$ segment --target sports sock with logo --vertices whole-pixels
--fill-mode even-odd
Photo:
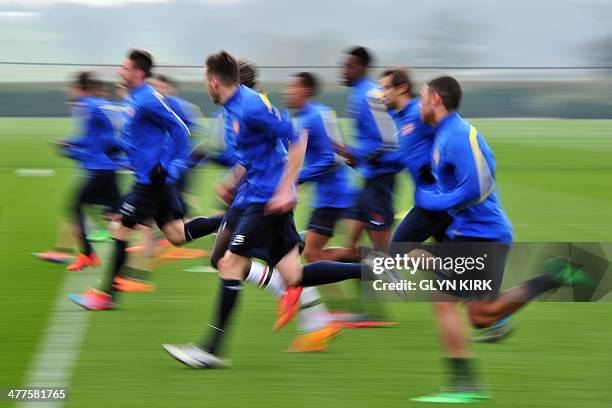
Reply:
[[[226,327],[239,295],[239,293],[242,289],[240,280],[233,280],[221,279],[220,299],[218,301],[217,317],[214,325],[210,324],[211,334],[208,340],[204,345],[204,348],[213,354],[217,354],[221,345],[222,340],[225,333]]]

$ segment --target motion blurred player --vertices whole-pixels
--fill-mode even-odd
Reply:
[[[481,389],[472,370],[467,336],[464,329],[458,301],[463,300],[471,323],[476,327],[486,327],[492,325],[525,305],[536,296],[564,285],[587,285],[590,277],[564,260],[553,260],[545,265],[545,272],[514,288],[500,292],[507,256],[513,239],[512,227],[501,206],[495,183],[495,157],[480,133],[457,113],[462,95],[460,84],[453,77],[440,77],[430,81],[421,91],[422,102],[421,117],[424,122],[434,127],[436,133],[432,153],[432,168],[435,184],[428,187],[419,187],[416,192],[416,205],[429,211],[447,211],[453,219],[446,231],[446,240],[450,242],[440,249],[444,254],[453,258],[482,256],[484,252],[489,255],[482,270],[464,277],[474,280],[491,280],[491,289],[484,291],[450,289],[438,292],[435,307],[439,329],[451,375],[449,387],[439,393],[413,399],[420,402],[447,403],[467,403],[489,398]],[[437,270],[438,281],[457,281],[462,275],[454,270]]]
[[[115,247],[111,268],[101,290],[92,289],[82,294],[69,296],[74,302],[89,310],[102,310],[114,308],[115,302],[114,278],[120,274],[126,260],[127,239],[130,232],[136,225],[146,225],[152,218],[171,243],[178,245],[208,234],[217,228],[218,220],[213,225],[210,220],[204,217],[195,218],[187,224],[183,223],[184,211],[175,184],[188,166],[189,147],[188,142],[189,128],[169,106],[162,95],[157,92],[145,80],[152,75],[153,60],[148,52],[140,50],[131,50],[119,71],[120,75],[129,89],[127,113],[129,117],[123,128],[121,146],[134,168],[135,182],[121,205],[121,225],[115,233],[114,239]],[[167,143],[168,137],[173,142]]]
[[[350,245],[355,250],[355,260],[359,257],[358,244],[362,231],[366,230],[376,250],[386,251],[391,237],[391,231],[394,221],[393,195],[396,175],[403,168],[397,164],[372,163],[371,157],[384,157],[398,149],[397,129],[384,102],[382,92],[378,85],[369,79],[367,75],[372,62],[372,55],[363,47],[354,47],[345,54],[342,69],[344,84],[350,88],[347,104],[347,114],[354,120],[356,145],[337,145],[338,152],[352,165],[360,170],[366,182],[358,196],[353,215],[354,219]]]
[[[336,247],[324,248],[333,235],[337,222],[346,215],[347,210],[352,204],[348,189],[347,167],[334,152],[333,143],[340,140],[335,112],[330,108],[314,100],[319,87],[317,79],[311,73],[304,72],[293,75],[286,91],[287,106],[295,111],[298,132],[304,130],[308,133],[308,137],[304,168],[300,172],[297,184],[314,183],[316,191],[311,202],[313,209],[307,229],[303,254],[306,263],[322,260],[330,260],[334,261],[351,260],[354,256],[353,249]]]
[[[79,271],[86,267],[99,265],[100,261],[87,238],[85,223],[84,204],[104,205],[106,214],[117,214],[121,200],[115,173],[117,166],[110,153],[115,146],[115,129],[111,120],[110,103],[104,98],[97,95],[103,89],[103,83],[95,78],[92,73],[84,72],[79,74],[69,89],[73,100],[73,112],[75,117],[80,123],[78,127],[80,135],[56,143],[61,147],[64,154],[80,163],[81,167],[86,171],[85,180],[77,192],[73,206],[74,222],[74,233],[81,250],[74,263],[68,266],[69,271]]]

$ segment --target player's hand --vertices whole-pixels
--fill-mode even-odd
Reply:
[[[293,190],[278,190],[271,199],[266,206],[266,213],[285,213],[289,211],[294,208],[297,202],[297,197]]]
[[[228,185],[221,183],[217,183],[213,186],[218,196],[221,200],[223,202],[227,205],[231,205],[234,199],[235,193],[235,189]]]
[[[54,140],[50,143],[54,146],[61,149],[74,147],[73,146],[73,145],[67,142],[60,140]]]
[[[355,156],[351,154],[347,148],[345,146],[338,143],[334,141],[334,143],[333,141],[335,151],[342,157],[344,158],[346,162],[349,166],[354,167],[357,165],[357,161]]]
[[[345,160],[346,163],[351,167],[356,167],[358,164],[357,159],[353,156],[349,154],[345,155],[347,156],[343,156]]]
[[[207,155],[205,150],[201,147],[196,147],[190,152],[188,160],[188,166],[192,168],[197,166],[199,163],[205,159]]]

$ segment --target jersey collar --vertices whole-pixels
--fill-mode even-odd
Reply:
[[[239,85],[237,88],[236,92],[226,101],[221,105],[225,108],[234,104],[236,100],[238,100],[239,97],[243,89],[244,85]]]
[[[151,86],[147,82],[143,82],[142,84],[134,88],[130,89],[129,94],[129,95],[133,97],[135,95],[141,92]]]
[[[448,126],[457,119],[460,118],[458,112],[451,112],[443,119],[439,122],[435,128],[436,133],[441,131]]]

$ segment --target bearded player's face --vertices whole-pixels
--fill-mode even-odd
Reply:
[[[220,103],[219,90],[218,92],[219,87],[219,83],[218,79],[211,75],[206,70],[204,81],[210,98],[213,103],[218,104]]]
[[[427,85],[424,85],[421,90],[420,94],[421,96],[420,115],[423,122],[428,124],[433,125],[435,121],[435,117],[433,103],[433,95],[430,89]]]

